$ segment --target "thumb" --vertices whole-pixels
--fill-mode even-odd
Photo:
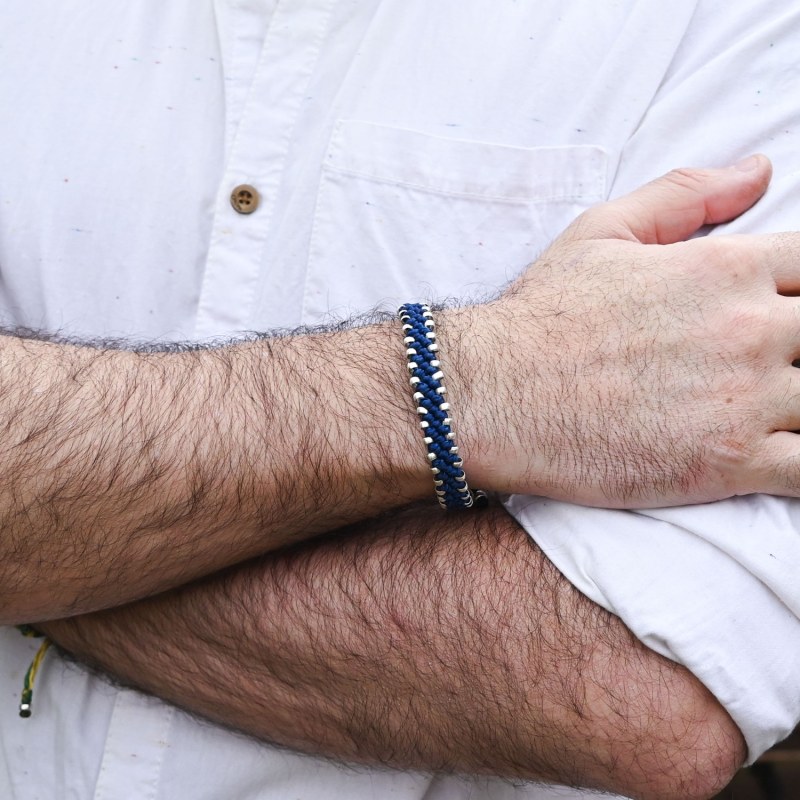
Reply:
[[[765,192],[772,175],[771,163],[765,155],[753,155],[730,167],[715,169],[677,169],[620,198],[596,207],[583,215],[575,233],[581,238],[616,238],[632,240],[647,244],[669,244],[687,239],[703,225],[721,223],[737,217],[753,205]]]

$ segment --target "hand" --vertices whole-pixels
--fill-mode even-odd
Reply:
[[[714,237],[683,241],[703,225],[726,221],[742,213],[764,193],[772,172],[768,160],[761,155],[730,169],[674,171],[626,196],[584,213],[495,303],[448,313],[446,324],[457,329],[458,350],[442,352],[454,358],[453,406],[461,409],[466,472],[474,486],[539,494],[593,505],[638,507],[707,501],[749,492],[800,495],[800,438],[791,432],[800,428],[800,372],[791,364],[800,354],[800,301],[790,295],[800,293],[800,234]]]

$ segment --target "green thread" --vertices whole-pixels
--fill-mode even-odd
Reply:
[[[32,713],[32,704],[34,684],[40,667],[45,655],[51,644],[50,640],[45,637],[44,640],[37,651],[25,675],[19,708],[19,715],[23,718],[29,718]],[[42,637],[31,625],[18,625],[17,628],[25,637]]]

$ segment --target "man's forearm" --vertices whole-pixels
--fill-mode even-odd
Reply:
[[[279,546],[428,494],[432,488],[409,399],[398,326],[391,323],[338,332],[255,340],[219,348],[174,352],[136,352],[52,343],[9,336],[0,337],[0,621],[20,622],[96,609],[157,592]]]
[[[432,486],[404,369],[399,326],[389,323],[352,330],[268,339],[219,348],[175,353],[135,353],[3,337],[0,348],[0,621],[29,621],[98,609],[160,591],[284,544],[426,497]],[[762,157],[748,170],[679,171],[581,216],[496,302],[442,312],[436,324],[443,346],[429,365],[447,376],[443,413],[451,402],[458,431],[458,454],[473,485],[608,506],[649,506],[710,500],[748,492],[800,494],[797,430],[800,424],[800,378],[793,366],[797,329],[782,293],[797,294],[799,236],[677,244],[703,224],[730,219],[755,202],[769,183],[770,165]],[[432,386],[416,395],[422,416],[442,395]]]
[[[474,516],[401,515],[347,535],[267,557],[233,571],[130,607],[49,624],[44,628],[67,649],[128,682],[203,715],[272,742],[351,761],[427,769],[478,772],[595,786],[643,797],[705,797],[724,784],[743,756],[742,738],[725,712],[691,674],[642,647],[617,619],[590,603],[567,583],[500,508]]]

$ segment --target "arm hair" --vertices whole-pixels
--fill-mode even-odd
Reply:
[[[502,509],[490,509],[483,514],[446,516],[424,509],[394,515],[310,544],[270,555],[229,572],[130,607],[51,624],[45,630],[71,652],[123,680],[204,716],[273,743],[350,762],[439,771],[488,774],[600,788],[634,797],[685,800],[710,796],[726,784],[745,756],[742,735],[715,699],[684,669],[648,650],[614,617],[587,600],[564,579]]]

